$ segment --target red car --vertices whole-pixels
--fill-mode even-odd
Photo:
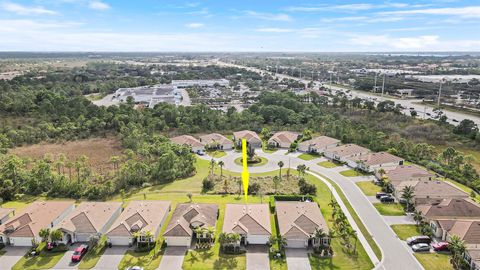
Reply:
[[[437,243],[433,243],[432,246],[435,252],[436,251],[448,251],[448,242],[439,242]]]
[[[74,252],[71,258],[71,261],[74,262],[79,262],[84,255],[85,255],[88,250],[88,245],[82,245],[80,246],[74,250]]]

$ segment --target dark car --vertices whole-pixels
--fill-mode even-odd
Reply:
[[[406,241],[408,245],[415,245],[421,243],[430,244],[431,242],[431,241],[430,237],[421,235],[423,236],[414,236],[409,238],[408,237]]]
[[[436,251],[447,251],[449,250],[448,243],[449,242],[440,242],[432,244],[432,246],[435,252]]]
[[[426,243],[418,243],[420,244],[416,244],[412,246],[412,250],[415,252],[426,252],[430,251],[430,245]]]
[[[388,196],[390,194],[383,192],[377,192],[376,194],[376,198],[379,199],[384,196]]]
[[[385,203],[392,203],[396,200],[394,198],[389,195],[387,196],[383,196],[380,198],[380,202]]]
[[[89,246],[84,244],[82,245],[81,245],[75,249],[73,254],[71,258],[71,261],[74,262],[79,262],[82,258],[87,252],[89,247],[87,247]]]

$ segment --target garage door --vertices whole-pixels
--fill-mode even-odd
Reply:
[[[165,240],[167,244],[167,246],[183,246],[190,247],[191,243],[191,237],[165,237]]]
[[[32,238],[16,237],[10,237],[10,244],[13,246],[32,246]]]
[[[269,237],[264,235],[248,235],[247,242],[248,240],[248,244],[267,244],[268,240]]]
[[[111,241],[112,245],[127,246],[130,244],[130,238],[128,237],[110,237],[109,240]]]
[[[304,248],[306,247],[306,243],[305,240],[294,240],[291,239],[287,240],[287,248]]]

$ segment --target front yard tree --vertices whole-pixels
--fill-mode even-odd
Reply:
[[[223,178],[223,166],[225,165],[223,161],[219,161],[218,164],[218,165],[220,168],[220,178]]]
[[[278,163],[279,169],[279,176],[281,180],[282,174],[281,175],[282,168],[284,165],[283,161],[279,161]]]
[[[52,230],[50,234],[50,240],[55,243],[56,243],[61,240],[62,240],[63,236],[62,232],[61,231],[57,229],[58,230]]]
[[[409,211],[410,211],[411,203],[412,198],[413,200],[414,194],[414,187],[412,186],[406,186],[402,189],[402,193],[401,197],[406,200],[406,210]]]
[[[211,174],[212,175],[214,174],[214,170],[216,165],[216,161],[212,158],[210,162],[210,166]]]
[[[302,164],[297,166],[297,170],[301,176],[304,176],[306,172],[307,168],[305,164]]]
[[[50,235],[50,229],[48,228],[43,228],[39,231],[39,235],[42,239],[42,242],[46,242],[48,239]]]
[[[461,238],[456,235],[453,235],[448,243],[449,248],[452,254],[452,258],[451,261],[454,268],[455,269],[464,269],[465,264],[464,257],[463,257],[466,250],[465,244],[463,240],[459,239]]]

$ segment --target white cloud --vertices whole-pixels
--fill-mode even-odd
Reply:
[[[428,15],[444,15],[459,16],[465,18],[480,18],[480,6],[468,6],[470,7],[448,8],[440,8],[422,9],[406,10],[396,11],[382,12],[379,14],[388,15],[415,15],[419,14]]]
[[[65,28],[74,27],[84,25],[78,22],[62,21],[39,21],[33,20],[15,19],[13,20],[0,20],[0,32],[7,32],[16,33],[20,32],[24,33],[27,32],[31,32],[45,30],[49,30]]]
[[[99,0],[89,1],[88,7],[95,10],[99,10],[101,11],[110,9],[110,5]]]
[[[283,28],[259,28],[255,30],[258,32],[276,33],[287,33],[295,31],[293,30],[295,29]]]
[[[392,8],[408,8],[406,7],[415,8],[424,7],[429,5],[417,4],[395,3],[389,3],[387,2],[383,4],[357,3],[353,4],[326,5],[321,5],[299,6],[291,6],[284,9],[291,12],[310,12],[333,11],[351,12],[371,10],[373,9]]]
[[[2,9],[6,10],[6,11],[15,13],[19,15],[55,15],[56,13],[55,11],[49,10],[44,8],[40,6],[26,6],[14,3],[9,2],[5,2],[1,4]]]
[[[383,51],[386,50],[429,50],[440,43],[438,36],[429,36],[407,37],[391,37],[387,35],[356,35],[349,39],[349,42],[353,45],[357,46],[361,46],[365,48],[378,48]]]
[[[203,23],[191,23],[184,25],[189,28],[201,28],[205,26]]]
[[[292,19],[288,14],[280,13],[263,13],[252,11],[245,11],[245,14],[249,16],[254,17],[258,19],[273,21],[292,21]]]

